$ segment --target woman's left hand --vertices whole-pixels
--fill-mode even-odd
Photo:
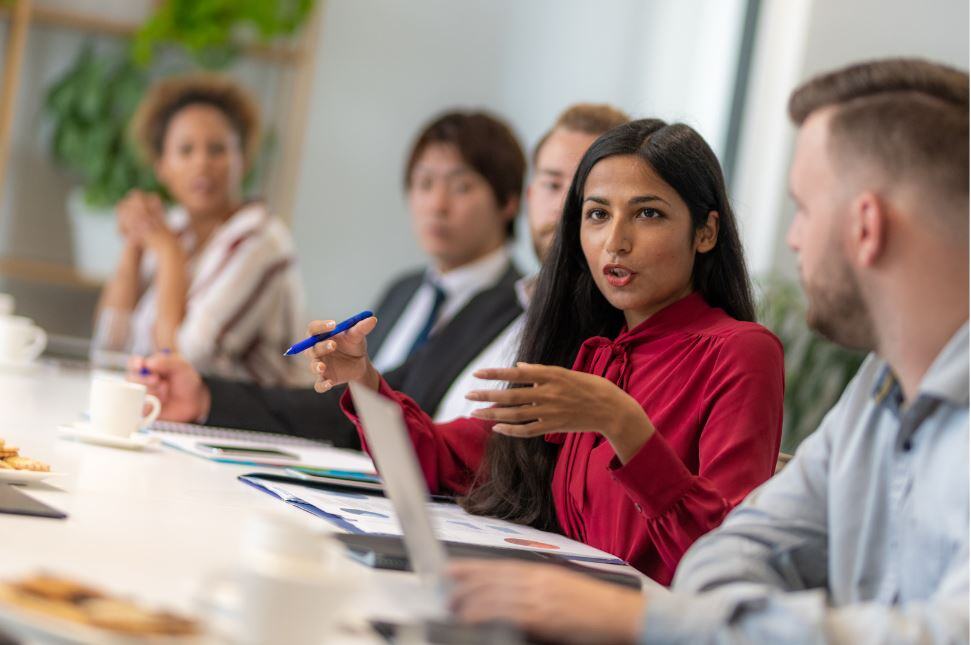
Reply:
[[[642,625],[646,599],[640,592],[597,580],[553,565],[507,561],[458,560],[448,565],[451,579],[451,609],[458,619],[467,623],[509,622],[535,636],[557,642],[574,643],[631,643],[636,640]]]
[[[125,200],[134,202],[134,206],[126,209],[119,209],[119,216],[122,227],[133,239],[140,240],[143,245],[157,251],[176,242],[177,238],[165,222],[165,214],[164,205],[158,195],[151,193],[141,193],[137,191],[133,191]]]
[[[466,395],[470,401],[495,402],[496,406],[475,410],[470,414],[477,418],[496,422],[492,431],[511,436],[525,438],[560,432],[600,432],[611,442],[622,462],[629,460],[655,431],[653,426],[640,404],[629,395],[607,379],[594,375],[558,367],[520,363],[514,368],[489,368],[475,371],[476,378],[531,385],[527,387],[472,391]]]

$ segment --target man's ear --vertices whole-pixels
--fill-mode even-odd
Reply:
[[[879,260],[885,248],[889,215],[886,204],[874,192],[865,192],[854,199],[851,205],[849,234],[850,254],[857,264],[861,266],[872,266]]]
[[[697,253],[706,253],[712,250],[715,246],[717,242],[719,227],[719,220],[720,216],[718,212],[713,210],[709,212],[705,224],[701,227],[695,230],[694,246]]]
[[[511,221],[517,216],[520,205],[520,197],[517,195],[509,198],[501,210],[501,214],[504,221]]]

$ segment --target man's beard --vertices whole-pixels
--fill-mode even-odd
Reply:
[[[847,348],[871,351],[875,348],[876,342],[872,321],[856,277],[843,257],[835,249],[821,266],[825,267],[819,276],[810,283],[803,279],[803,286],[807,300],[806,322],[809,327],[828,339]]]

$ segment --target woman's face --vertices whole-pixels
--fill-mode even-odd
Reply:
[[[436,143],[426,146],[412,169],[407,196],[415,233],[424,251],[434,258],[440,270],[447,271],[476,260],[505,243],[507,222],[516,214],[518,200],[504,206],[499,205],[488,182],[465,162],[458,150],[451,144]]]
[[[688,208],[677,192],[657,175],[646,162],[634,155],[605,157],[592,168],[584,184],[580,233],[581,246],[595,283],[611,305],[623,311],[630,329],[666,306],[688,295],[692,290],[692,274],[696,253],[711,251],[717,238],[718,214],[712,211],[705,226],[696,230],[693,226]]]
[[[234,209],[241,197],[244,163],[239,136],[227,117],[218,109],[212,106],[201,104],[188,106],[180,110],[170,119],[164,139],[162,152],[156,164],[156,174],[176,202],[185,208],[192,217],[223,217]]]

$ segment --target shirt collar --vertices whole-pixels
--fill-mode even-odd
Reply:
[[[922,380],[919,389],[919,393],[925,393],[951,402],[956,405],[967,406],[969,402],[969,333],[968,324],[966,321],[952,337],[934,361]]]
[[[969,334],[968,323],[966,322],[952,337],[934,360],[918,387],[918,398],[925,395],[937,399],[945,400],[957,406],[969,406]],[[872,395],[878,403],[890,405],[898,409],[904,399],[899,382],[890,365],[886,364],[879,374]]]
[[[519,303],[524,311],[528,310],[532,297],[535,292],[536,284],[538,281],[538,274],[534,274],[529,276],[525,276],[517,280],[514,284],[514,289]]]
[[[477,260],[442,274],[435,267],[429,267],[426,273],[426,279],[440,286],[450,299],[469,293],[474,293],[482,290],[485,286],[496,283],[508,266],[510,259],[510,254],[507,246],[503,246]]]

